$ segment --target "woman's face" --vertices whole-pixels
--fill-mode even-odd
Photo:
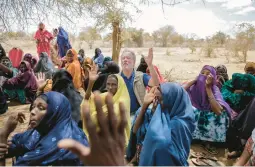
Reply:
[[[66,59],[68,63],[72,63],[73,62],[73,58],[74,56],[72,52],[70,51],[69,50],[66,56]]]
[[[115,77],[111,76],[110,75],[107,79],[106,86],[107,91],[113,95],[113,97],[116,93],[118,88],[118,81]]]
[[[41,121],[46,114],[47,112],[47,103],[42,98],[38,97],[34,102],[32,105],[31,109],[30,118],[30,127],[31,127],[35,128],[34,127],[38,126]]]
[[[6,65],[4,66],[9,67],[11,62],[10,61],[9,59],[2,59],[1,62],[1,64]]]
[[[21,63],[20,68],[19,66],[19,70],[23,73],[27,71],[28,70],[25,63]]]
[[[203,70],[202,70],[201,74],[206,76],[210,75],[210,71],[206,69],[205,69]]]

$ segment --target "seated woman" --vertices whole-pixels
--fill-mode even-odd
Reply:
[[[202,144],[206,150],[212,154],[217,154],[217,150],[209,144],[212,142],[218,142],[222,143],[226,141],[226,135],[227,129],[229,122],[229,116],[233,115],[231,109],[227,103],[223,99],[219,89],[216,85],[216,73],[215,68],[211,66],[205,65],[202,69],[199,75],[196,80],[189,82],[185,87],[189,94],[192,104],[195,109],[194,111],[196,116],[196,128],[193,134],[193,139],[203,141]]]
[[[126,109],[126,115],[128,123],[125,129],[125,133],[126,145],[127,146],[130,133],[131,124],[130,121],[130,99],[128,91],[124,81],[122,77],[121,76],[116,74],[117,75],[109,75],[107,78],[106,86],[107,92],[103,93],[100,94],[104,102],[106,100],[104,100],[109,93],[113,96],[113,102],[115,111],[117,116],[119,116],[120,115],[119,110],[119,105],[121,101],[124,105]],[[94,100],[94,96],[92,92],[92,89],[95,82],[99,76],[97,72],[98,70],[96,65],[93,65],[92,69],[89,72],[89,83],[85,96],[84,100],[88,100],[89,104],[90,110],[91,119],[96,122],[97,114],[95,105]],[[107,113],[107,110],[106,103],[104,103],[102,108],[104,113]],[[88,135],[88,133],[86,129],[85,128],[85,120],[82,120],[84,125],[83,125],[86,135]]]
[[[13,99],[18,98],[19,101],[23,104],[32,103],[34,100],[36,96],[36,92],[38,87],[37,84],[36,78],[33,72],[32,71],[30,64],[26,61],[22,61],[20,65],[19,70],[20,71],[18,75],[5,81],[4,82],[2,86],[3,89],[8,98]]]
[[[51,79],[53,74],[55,71],[54,65],[53,64],[51,60],[47,54],[46,52],[42,52],[40,55],[39,60],[34,69],[34,72],[37,73],[43,73],[45,75],[45,79]]]
[[[251,136],[246,143],[245,147],[241,156],[238,160],[234,165],[235,166],[255,166],[255,149],[254,145],[255,141],[255,132],[254,129]]]
[[[73,120],[72,121],[71,114],[71,107],[69,102],[67,98],[63,95],[59,93],[55,92],[50,92],[37,97],[31,106],[30,123],[34,128],[30,129],[23,133],[17,134],[12,138],[8,153],[5,157],[16,157],[16,161],[14,165],[19,166],[78,166],[83,165],[79,158],[79,157],[67,150],[62,149],[58,148],[58,142],[63,139],[68,138],[77,140],[84,145],[88,146],[88,141],[86,136]],[[8,136],[15,128],[18,124],[12,125],[14,121],[9,121],[6,125],[0,134],[1,138],[0,141],[2,144],[6,144]]]
[[[150,93],[146,95],[147,99],[141,108],[136,114],[136,120],[133,122],[131,139],[135,133],[136,139],[130,141],[128,151],[127,158],[132,159],[136,152],[139,154],[140,149],[142,145],[139,162],[139,166],[188,166],[188,159],[192,138],[192,134],[195,129],[195,117],[192,106],[187,93],[181,86],[173,83],[163,83],[160,87],[152,88]],[[136,148],[136,144],[140,145],[136,151]]]
[[[85,53],[84,49],[80,49],[78,52],[78,59],[82,67],[82,63],[84,62],[85,57]]]
[[[247,62],[244,69],[245,73],[248,74],[255,75],[255,63],[253,62]]]
[[[7,57],[2,57],[0,65],[0,84],[2,87],[3,82],[7,79],[11,78],[17,75],[18,73],[18,69],[14,68],[12,65],[12,64],[11,60]]]
[[[52,79],[48,80],[47,80],[38,88],[37,95],[38,95],[49,92],[50,91],[55,91],[60,93],[64,95],[67,97],[71,105],[72,116],[73,120],[77,122],[80,128],[81,127],[82,129],[82,125],[80,113],[80,106],[83,98],[80,94],[75,88],[73,83],[73,79],[71,75],[66,70],[62,69],[60,69],[54,74]]]
[[[92,91],[93,92],[97,90],[101,92],[102,93],[103,93],[107,92],[106,85],[107,80],[108,76],[114,74],[118,74],[120,71],[118,64],[114,63],[116,62],[110,61],[106,63],[104,69],[101,69],[101,71],[98,70],[98,74],[100,72],[99,76],[95,82],[93,86]],[[85,91],[87,90],[89,82],[89,78],[85,79],[84,83],[84,87]],[[90,69],[89,67],[86,69]]]
[[[0,43],[0,62],[2,58],[2,57],[6,57],[6,53],[4,49]]]
[[[24,61],[25,61],[29,62],[32,69],[34,69],[35,66],[37,62],[37,59],[29,53],[28,53],[24,55],[23,60]]]
[[[222,88],[221,92],[224,99],[236,113],[238,113],[243,110],[245,109],[245,108],[254,97],[255,95],[255,76],[249,74],[245,74],[235,73],[232,75],[232,79],[226,82],[225,83]]]
[[[251,136],[253,129],[255,129],[255,121],[254,123],[255,117],[255,98],[253,98],[253,100],[248,104],[246,108],[239,113],[237,117],[236,117],[232,120],[227,132],[227,141],[226,141],[229,153],[228,154],[228,158],[235,158],[240,156],[242,151],[243,151],[244,145],[242,141],[247,141],[250,136]]]
[[[81,66],[78,60],[78,56],[77,52],[73,49],[71,49],[67,51],[66,57],[67,63],[65,65],[65,69],[72,75],[74,86],[78,91],[82,91],[83,81],[83,75]]]
[[[126,155],[127,155],[126,159],[128,160],[129,164],[133,164],[134,166],[138,166],[140,157],[140,155],[142,148],[144,139],[147,131],[149,127],[150,122],[159,102],[158,99],[163,97],[162,96],[159,87],[155,86],[147,93],[146,94],[144,98],[144,102],[143,106],[138,109],[135,115],[133,122],[132,121],[131,133],[128,146]]]
[[[227,82],[229,79],[228,72],[227,74],[227,69],[225,65],[219,65],[215,67],[217,76],[217,86],[219,87],[220,91],[225,82]]]
[[[98,65],[99,68],[103,67],[104,56],[103,55],[101,49],[97,48],[95,50],[95,55],[92,59],[96,65]]]

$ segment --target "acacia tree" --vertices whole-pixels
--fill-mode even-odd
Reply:
[[[59,20],[60,24],[67,26],[72,29],[77,28],[73,18],[81,18],[88,12],[92,18],[96,19],[97,25],[102,28],[110,27],[112,30],[112,57],[114,61],[118,63],[119,55],[121,47],[121,32],[125,22],[128,20],[132,20],[130,13],[126,9],[130,6],[135,7],[137,11],[139,11],[137,7],[132,3],[135,1],[129,0],[82,0],[42,0],[0,0],[0,39],[2,39],[2,34],[3,32],[11,30],[14,25],[20,29],[26,29],[31,25],[42,21]],[[145,0],[139,0],[138,2],[141,4],[145,4],[158,3],[162,4],[162,10],[165,5],[171,6],[190,0],[166,0]]]
[[[255,29],[254,25],[253,25],[249,23],[242,23],[238,25],[237,26],[236,41],[238,44],[237,46],[239,47],[241,52],[242,52],[243,56],[243,62],[246,62],[247,60],[247,53],[251,48],[254,43],[255,37]]]
[[[153,36],[156,41],[154,42],[159,41],[160,41],[162,47],[167,47],[168,43],[169,42],[171,37],[174,33],[175,31],[173,26],[169,25],[162,27],[159,29],[153,32]]]
[[[216,44],[222,45],[221,46],[225,44],[228,36],[224,33],[220,31],[216,32],[213,36],[212,39]]]
[[[94,48],[93,47],[93,45],[96,40],[100,40],[101,38],[101,36],[96,28],[97,27],[85,27],[82,32],[79,33],[79,39],[83,41],[86,41],[88,44],[90,49]]]

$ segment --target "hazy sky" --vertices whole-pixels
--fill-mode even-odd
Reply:
[[[251,23],[255,25],[255,0],[204,0],[205,4],[200,0],[190,0],[192,1],[180,4],[173,7],[169,7],[165,6],[163,14],[161,5],[139,6],[142,12],[134,17],[134,21],[127,26],[134,26],[132,27],[142,28],[146,31],[150,33],[164,25],[173,25],[178,33],[187,34],[194,33],[201,37],[209,36],[220,30],[229,33],[235,24],[243,22],[247,22]],[[88,18],[83,18],[85,19],[80,19],[75,30],[66,28],[76,34],[80,31],[81,27],[84,27],[92,24],[94,22]],[[53,21],[48,24],[48,29],[53,28],[59,24]],[[36,25],[31,27],[34,32],[36,29]]]

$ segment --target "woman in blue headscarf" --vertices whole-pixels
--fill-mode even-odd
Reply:
[[[59,27],[58,30],[57,41],[58,49],[58,53],[61,58],[65,56],[67,51],[72,48],[72,47],[69,41],[68,33],[61,27]]]
[[[5,157],[16,157],[16,161],[14,165],[19,166],[78,166],[83,165],[77,156],[69,151],[62,149],[58,148],[57,144],[61,139],[69,138],[77,140],[84,145],[88,146],[88,142],[86,136],[80,128],[78,128],[77,123],[72,120],[71,115],[71,107],[69,102],[67,98],[63,95],[57,92],[49,92],[39,96],[34,102],[31,106],[30,122],[30,126],[35,128],[26,131],[23,133],[15,135],[12,139],[12,143],[8,151],[8,155]],[[9,134],[3,135],[8,137]]]
[[[192,139],[192,134],[195,128],[195,118],[192,106],[187,93],[182,87],[176,84],[172,83],[165,83],[161,85],[161,87],[154,88],[150,91],[154,94],[150,103],[146,103],[137,113],[138,115],[133,123],[132,131],[132,135],[134,138],[134,132],[136,132],[136,139],[130,140],[130,142],[127,153],[128,158],[132,158],[134,152],[129,155],[130,144],[134,145],[134,141],[138,144],[142,144],[142,148],[140,156],[139,165],[140,166],[187,166],[188,164],[187,160],[189,155],[190,147]],[[149,107],[152,103],[154,107]],[[155,111],[151,109],[155,107]],[[141,122],[138,120],[143,120]]]

